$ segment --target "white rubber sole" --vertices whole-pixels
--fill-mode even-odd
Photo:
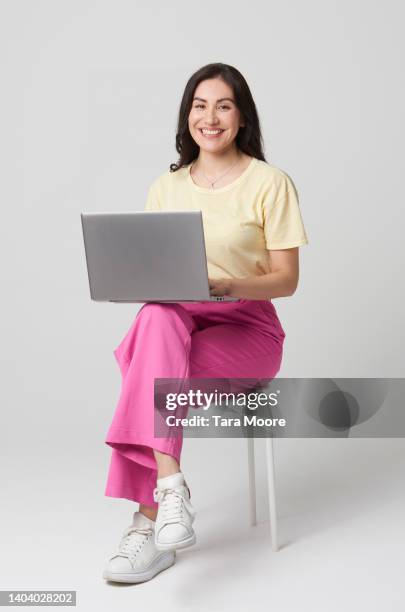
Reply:
[[[154,559],[153,561],[147,569],[141,572],[135,572],[121,573],[111,572],[105,569],[102,576],[106,580],[115,582],[134,583],[138,583],[150,580],[159,573],[172,566],[175,562],[175,554],[163,553]]]
[[[165,551],[172,550],[182,549],[190,546],[196,543],[196,535],[194,531],[193,534],[182,540],[171,543],[159,543],[155,538],[155,547],[159,550]]]

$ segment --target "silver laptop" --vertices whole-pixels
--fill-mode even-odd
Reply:
[[[202,211],[151,211],[147,212],[81,213],[83,235],[91,299],[97,301],[126,302],[146,302],[151,301],[170,302],[221,301],[238,301],[238,298],[210,296],[202,215]]]

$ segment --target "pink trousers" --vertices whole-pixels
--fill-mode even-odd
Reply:
[[[156,486],[157,466],[153,449],[172,455],[179,464],[183,441],[182,436],[167,438],[154,436],[154,378],[243,378],[272,380],[280,369],[285,334],[272,302],[264,300],[241,300],[236,302],[188,302],[167,303],[149,302],[142,306],[129,330],[119,345],[113,352],[119,366],[122,378],[120,396],[104,442],[112,448],[111,458],[105,491],[106,496],[124,498],[153,507],[158,505],[153,498],[153,490]]]

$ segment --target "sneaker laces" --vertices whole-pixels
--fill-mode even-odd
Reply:
[[[149,537],[149,536],[153,534],[153,528],[129,526],[124,532],[119,547],[119,552],[116,556],[128,557],[128,559],[133,560],[140,551],[142,547]]]
[[[191,504],[184,495],[184,485],[179,486],[181,487],[160,489],[155,488],[153,493],[154,501],[159,503],[159,519],[165,523],[176,523],[184,518],[183,515],[183,506],[186,507],[191,516],[194,516],[195,512]]]

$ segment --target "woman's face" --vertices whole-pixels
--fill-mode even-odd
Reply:
[[[243,125],[241,115],[235,103],[232,88],[220,78],[213,78],[200,82],[195,91],[188,121],[189,130],[191,135],[200,148],[212,153],[220,153],[232,146],[241,125]],[[212,134],[206,133],[205,129],[216,133]]]

